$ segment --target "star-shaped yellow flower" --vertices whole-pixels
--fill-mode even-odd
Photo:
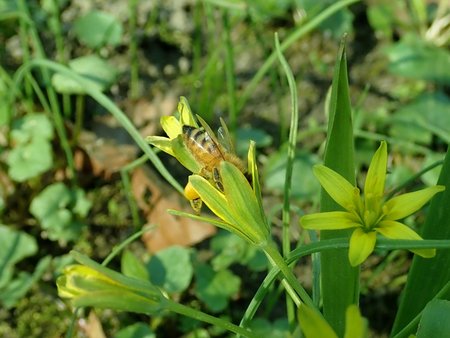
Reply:
[[[384,195],[387,161],[387,143],[383,141],[372,159],[367,175],[364,188],[364,196],[361,196],[359,189],[351,184],[339,174],[322,165],[314,166],[314,173],[322,186],[327,192],[346,211],[335,211],[312,214],[301,217],[300,223],[304,229],[329,230],[356,228],[351,235],[349,246],[349,259],[352,266],[356,266],[362,263],[373,251],[375,246],[377,233],[391,239],[397,239],[418,240],[422,239],[419,235],[407,226],[398,221],[420,209],[425,204],[437,193],[444,190],[445,186],[435,186],[414,192],[404,194],[385,200]],[[413,249],[412,252],[426,258],[432,258],[435,254],[435,249]]]

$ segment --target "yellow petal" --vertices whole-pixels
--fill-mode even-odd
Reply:
[[[157,148],[169,154],[170,155],[175,157],[172,147],[171,141],[170,139],[166,137],[156,136],[148,136],[147,138],[146,136],[146,141]]]
[[[228,209],[226,200],[224,195],[220,192],[208,181],[204,178],[198,175],[191,175],[189,178],[189,183],[195,190],[208,207],[214,214],[228,223],[234,223],[234,220]]]
[[[342,211],[335,211],[331,212],[325,212],[306,215],[300,218],[300,222],[301,226],[306,229],[325,230],[331,230],[351,228],[361,226],[354,215],[348,212]]]
[[[437,193],[445,190],[445,186],[438,185],[413,192],[404,194],[394,197],[386,202],[384,205],[386,215],[385,218],[389,220],[396,220],[401,219],[415,212],[421,208],[425,204]]]
[[[379,223],[375,230],[384,236],[391,239],[417,240],[422,240],[422,238],[413,230],[407,226],[399,222],[390,220],[384,220]],[[425,258],[430,258],[435,256],[436,250],[434,249],[411,249],[410,251],[421,256]]]
[[[323,165],[316,165],[313,170],[314,174],[317,178],[322,186],[331,197],[340,205],[344,208],[348,210],[358,208],[354,205],[355,203],[355,191],[358,196],[358,189],[351,184],[344,178],[340,175],[334,171]]]
[[[230,211],[233,215],[233,218],[238,221],[241,229],[253,242],[257,244],[265,242],[269,239],[270,233],[270,229],[253,190],[248,181],[240,170],[235,166],[229,162],[223,161],[220,166],[220,173],[224,190],[224,194]]]
[[[375,246],[376,240],[376,232],[372,231],[367,233],[363,230],[361,228],[357,228],[352,234],[350,239],[349,250],[349,261],[352,266],[356,266],[360,264],[365,261],[368,256],[372,253]]]
[[[316,338],[321,337],[334,338],[338,337],[331,327],[318,312],[314,310],[301,303],[298,314],[300,327],[304,334],[304,338]]]
[[[345,333],[344,338],[363,338],[367,337],[367,320],[361,316],[358,306],[353,304],[348,306],[346,312],[346,318]]]
[[[387,146],[385,141],[382,141],[378,149],[375,153],[371,161],[368,171],[365,183],[364,192],[365,196],[377,196],[379,197],[383,195],[384,191],[386,175],[387,159]]]
[[[177,109],[180,114],[180,119],[181,125],[186,125],[195,127],[199,127],[198,126],[197,122],[196,122],[191,109],[187,100],[185,97],[181,96],[178,104]]]
[[[173,116],[164,116],[160,118],[160,123],[163,129],[169,137],[170,139],[174,139],[175,138],[180,134],[182,133],[182,127],[179,121]]]

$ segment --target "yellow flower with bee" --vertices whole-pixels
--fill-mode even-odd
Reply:
[[[239,169],[242,173],[246,174],[246,168],[242,160],[235,155],[230,135],[224,122],[221,118],[221,127],[218,132],[219,139],[204,120],[197,116],[201,126],[199,126],[194,117],[187,101],[184,97],[181,97],[178,105],[179,119],[174,116],[165,116],[161,118],[161,124],[168,137],[151,136],[147,137],[147,141],[160,149],[173,156],[190,171],[203,177],[215,185],[219,190],[223,191],[223,188],[219,172],[220,162],[225,161],[230,162]],[[191,205],[196,212],[200,212],[202,202],[198,194],[189,182],[188,182],[184,190],[185,197],[190,201]]]

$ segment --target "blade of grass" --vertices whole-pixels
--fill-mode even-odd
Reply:
[[[450,270],[449,266],[450,258],[450,250],[438,250],[435,257],[431,259],[424,259],[415,255],[408,277],[407,283],[404,291],[402,297],[392,331],[392,334],[396,334],[406,326],[425,306],[450,279]],[[428,209],[425,223],[422,230],[422,237],[428,239],[450,239],[450,152],[448,149],[446,156],[438,182],[438,184],[446,186],[446,190],[433,198]]]
[[[291,103],[291,116],[286,168],[283,199],[282,220],[282,248],[283,256],[286,257],[291,250],[290,243],[290,202],[292,183],[292,179],[293,165],[295,154],[297,136],[298,122],[299,117],[298,112],[297,87],[292,71],[281,51],[280,44],[277,33],[275,33],[275,45],[278,59],[279,59],[288,81],[290,91]],[[288,320],[292,331],[295,329],[296,323],[295,309],[292,301],[290,297],[286,297],[286,301]]]
[[[280,47],[282,53],[296,41],[320,25],[322,22],[341,9],[361,0],[344,0],[342,1],[338,1],[324,10],[318,15],[299,27],[295,28],[293,32],[284,40]],[[276,51],[273,51],[248,84],[237,103],[237,111],[240,111],[244,107],[252,92],[276,60],[277,60]]]
[[[231,132],[235,135],[237,124],[236,97],[236,88],[234,72],[235,67],[234,62],[234,56],[233,45],[230,32],[231,31],[229,13],[225,10],[223,14],[224,41],[225,45],[225,72],[227,88],[228,105],[229,113],[229,121]]]
[[[354,144],[350,101],[348,87],[347,69],[345,51],[345,39],[343,39],[335,68],[329,105],[329,119],[324,164],[338,173],[354,185],[355,183]],[[359,284],[359,269],[350,266],[347,250],[337,250],[335,251],[322,253],[321,260],[323,312],[325,317],[334,329],[338,336],[343,336],[345,327],[345,313],[348,306],[352,304],[358,304]],[[321,212],[343,210],[328,194],[323,188],[321,198]],[[321,233],[321,240],[325,240],[341,238],[348,238],[352,230],[339,230],[335,231],[325,231]]]

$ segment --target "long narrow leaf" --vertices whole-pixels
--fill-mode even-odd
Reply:
[[[355,184],[354,150],[351,110],[349,94],[344,41],[343,41],[335,68],[329,108],[329,119],[327,140],[324,163],[328,167],[332,169],[348,180],[351,184]],[[345,312],[347,307],[352,304],[357,304],[359,270],[350,266],[346,249],[321,253],[322,290],[323,306],[324,315],[339,336],[343,335],[345,327]],[[321,211],[334,211],[343,209],[322,189],[321,200]],[[321,232],[321,240],[340,238],[348,238],[350,233],[348,230],[338,230]]]
[[[392,333],[396,334],[412,320],[450,279],[450,250],[437,250],[436,256],[431,259],[425,259],[418,256],[414,256],[413,262],[395,321]],[[447,151],[438,184],[446,187],[445,191],[438,194],[431,201],[427,214],[427,218],[423,227],[422,236],[425,239],[437,239],[441,240],[450,239],[450,152]]]

